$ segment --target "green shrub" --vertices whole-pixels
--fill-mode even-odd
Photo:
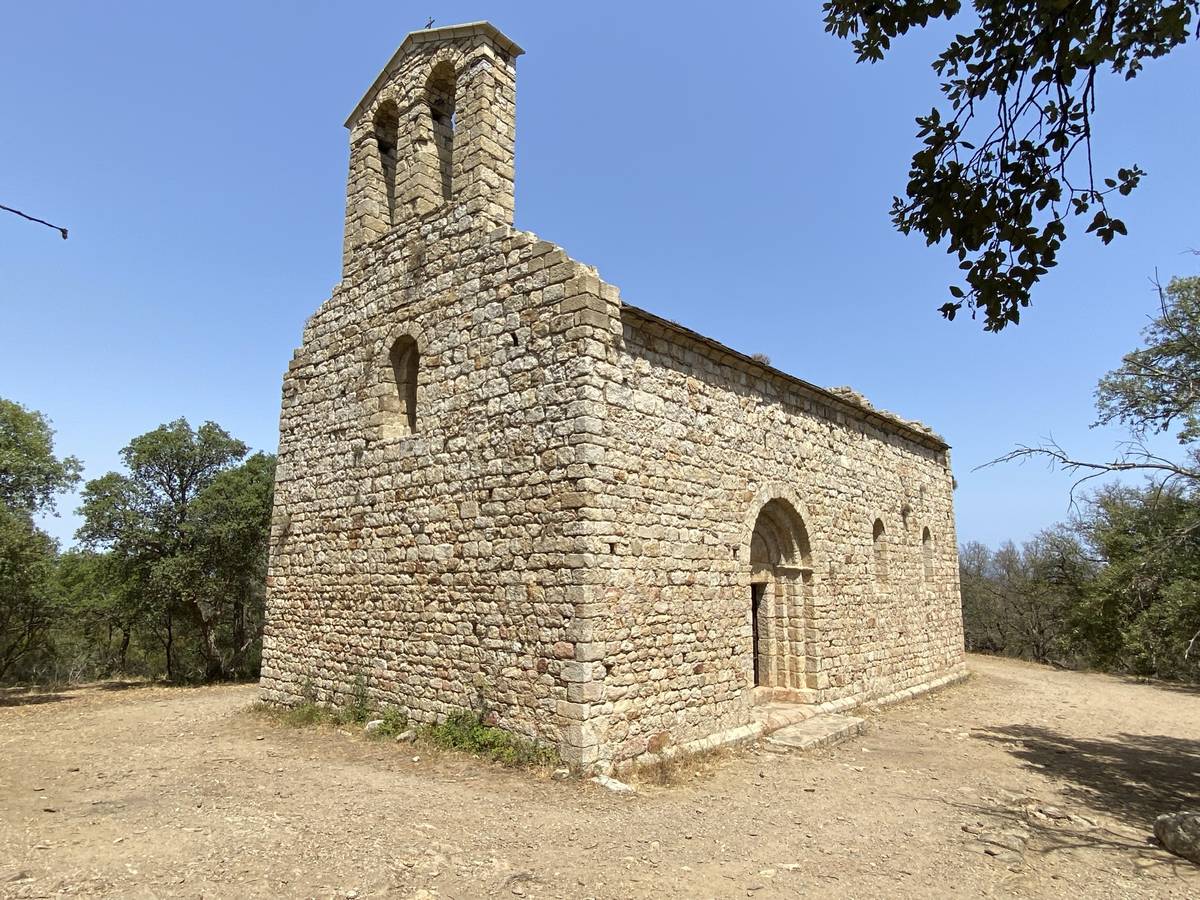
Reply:
[[[329,713],[327,709],[312,701],[305,701],[297,705],[284,709],[278,713],[279,718],[287,725],[294,727],[302,727],[321,724],[329,720]]]
[[[507,767],[546,766],[555,764],[558,760],[557,752],[547,745],[518,736],[498,728],[484,724],[479,713],[468,711],[453,712],[443,723],[422,728],[421,736],[433,745],[446,749],[460,750],[494,760]]]
[[[350,703],[339,709],[337,718],[340,724],[362,724],[372,718],[372,711],[369,701],[366,677],[360,674],[355,676],[352,690]]]
[[[377,728],[368,732],[368,736],[375,739],[379,739],[395,737],[408,729],[408,716],[406,711],[397,707],[387,707],[372,717],[382,720],[382,724]]]
[[[462,751],[495,761],[507,767],[538,767],[558,765],[559,759],[556,750],[551,746],[516,735],[484,723],[482,714],[470,711],[460,711],[452,714],[441,724],[421,727],[418,733],[422,740],[438,748]],[[334,724],[344,726],[379,719],[381,724],[366,734],[373,739],[393,738],[410,728],[407,711],[399,707],[373,709],[366,704],[365,690],[360,690],[356,679],[354,700],[346,706],[334,709],[307,699],[290,708],[281,708],[265,704],[255,704],[254,711],[294,728]]]

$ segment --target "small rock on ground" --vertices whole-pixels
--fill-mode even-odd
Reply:
[[[1160,815],[1155,821],[1154,832],[1160,843],[1171,852],[1200,865],[1200,811],[1183,811],[1177,813]]]
[[[635,788],[628,784],[606,775],[597,775],[590,780],[609,790],[618,793],[635,793]]]

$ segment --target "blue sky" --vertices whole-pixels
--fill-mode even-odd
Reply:
[[[967,317],[948,324],[936,313],[955,267],[942,251],[893,232],[888,217],[889,198],[903,188],[917,116],[937,101],[930,61],[948,37],[944,26],[905,38],[882,65],[855,65],[849,46],[823,33],[818,2],[754,4],[374,3],[44,3],[7,6],[5,52],[0,58],[0,201],[70,227],[70,240],[6,214],[0,216],[0,394],[48,414],[62,450],[82,457],[89,478],[116,467],[127,439],[176,417],[216,421],[257,449],[275,449],[281,377],[306,319],[339,278],[347,137],[341,123],[405,35],[433,15],[440,25],[488,18],[527,51],[518,64],[517,225],[559,243],[620,287],[624,298],[747,352],[766,352],[778,367],[824,386],[851,384],[879,406],[931,423],[954,445],[960,540],[1022,539],[1067,514],[1070,477],[1032,465],[973,470],[1015,445],[1051,436],[1080,455],[1108,455],[1121,432],[1091,428],[1094,382],[1129,350],[1156,303],[1149,276],[1196,273],[1200,184],[1195,177],[1197,53],[1195,41],[1128,84],[1105,78],[1099,89],[1097,170],[1138,162],[1150,176],[1117,210],[1131,232],[1106,249],[1091,237],[1075,236],[1020,327],[989,336]],[[78,524],[73,497],[48,528],[67,542]]]

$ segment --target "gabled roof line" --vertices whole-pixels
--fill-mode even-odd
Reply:
[[[924,446],[943,451],[951,449],[944,439],[931,429],[908,422],[893,415],[857,404],[839,394],[806,381],[738,351],[700,333],[622,300],[621,310],[664,332],[700,344],[717,356],[726,356],[785,381],[834,407],[870,421],[889,431],[898,432]]]
[[[503,51],[514,58],[524,53],[523,49],[486,20],[468,23],[420,30],[411,32],[407,35],[361,99],[345,122],[345,128],[351,128],[361,115],[363,111],[390,76],[401,60],[413,46],[429,42],[481,35],[488,37]]]

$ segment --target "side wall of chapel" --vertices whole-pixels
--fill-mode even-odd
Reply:
[[[603,368],[605,421],[599,516],[609,523],[605,618],[595,626],[605,648],[603,687],[589,711],[590,725],[605,757],[617,762],[748,722],[754,699],[780,698],[812,702],[881,697],[961,668],[964,660],[950,455],[941,442],[803,388],[783,375],[627,307]],[[765,582],[758,644],[765,663],[755,697],[751,593],[764,567],[751,565],[751,540],[760,511],[772,501],[793,513],[807,543],[805,557]]]

